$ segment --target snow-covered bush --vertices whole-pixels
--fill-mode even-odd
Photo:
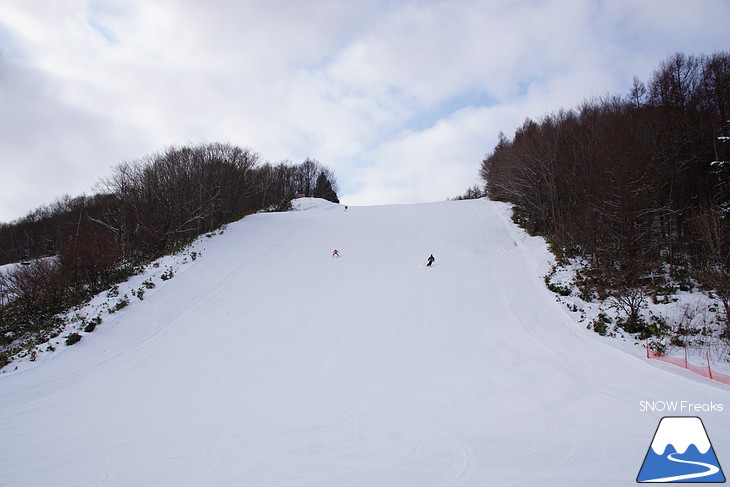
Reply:
[[[80,334],[76,333],[71,333],[66,337],[66,341],[65,342],[67,346],[70,346],[81,341],[82,338]]]

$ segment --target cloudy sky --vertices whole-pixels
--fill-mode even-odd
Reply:
[[[342,203],[353,205],[436,201],[455,196],[477,182],[480,160],[493,148],[500,130],[510,137],[526,117],[536,118],[562,107],[569,108],[592,96],[627,93],[634,75],[646,81],[659,63],[677,51],[698,54],[730,49],[730,1],[726,0],[338,0],[0,0],[0,221],[10,221],[64,194],[92,194],[95,184],[121,162],[130,161],[172,145],[220,141],[252,149],[269,161],[316,159],[336,171]]]

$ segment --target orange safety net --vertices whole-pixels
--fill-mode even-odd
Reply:
[[[647,347],[646,350],[647,358],[657,360],[675,365],[707,378],[720,382],[727,385],[730,385],[730,376],[717,372],[712,370],[709,360],[709,356],[707,356],[707,365],[701,366],[694,365],[688,362],[685,349],[685,358],[675,357],[671,357],[665,356],[652,350]]]

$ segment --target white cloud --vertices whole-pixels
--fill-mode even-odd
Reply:
[[[315,158],[335,169],[344,199],[363,204],[436,200],[459,194],[476,181],[480,160],[493,146],[500,130],[509,135],[524,120],[563,107],[570,108],[590,96],[626,92],[634,74],[646,79],[659,62],[676,51],[707,52],[725,48],[730,7],[724,0],[672,1],[585,0],[357,1],[301,1],[87,0],[4,0],[0,5],[0,99],[3,103],[5,134],[0,136],[0,168],[5,189],[0,197],[0,220],[12,219],[60,194],[85,192],[115,164],[175,144],[217,140],[249,147],[271,160]]]
[[[68,103],[57,95],[61,88],[53,80],[36,71],[0,57],[0,101],[4,114],[0,119],[0,220],[8,220],[21,216],[37,206],[49,203],[64,194],[76,195],[90,192],[100,176],[105,175],[109,167],[120,162],[120,154],[113,147],[125,147],[127,157],[144,155],[140,148],[146,146],[145,137],[135,126],[115,124],[105,117]]]
[[[484,118],[483,109],[465,109],[427,129],[415,132],[407,130],[394,140],[381,146],[371,154],[373,164],[360,174],[355,180],[363,189],[349,196],[348,200],[353,204],[377,204],[419,202],[441,200],[455,196],[476,182],[476,171],[484,151],[477,135],[482,132]],[[372,188],[379,190],[373,193]]]

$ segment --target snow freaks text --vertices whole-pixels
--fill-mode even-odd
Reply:
[[[679,401],[675,400],[669,401],[664,400],[654,401],[641,400],[639,404],[639,408],[640,412],[662,412],[688,414],[704,412],[721,412],[725,409],[722,403],[708,402],[710,403],[697,403],[685,400]]]

